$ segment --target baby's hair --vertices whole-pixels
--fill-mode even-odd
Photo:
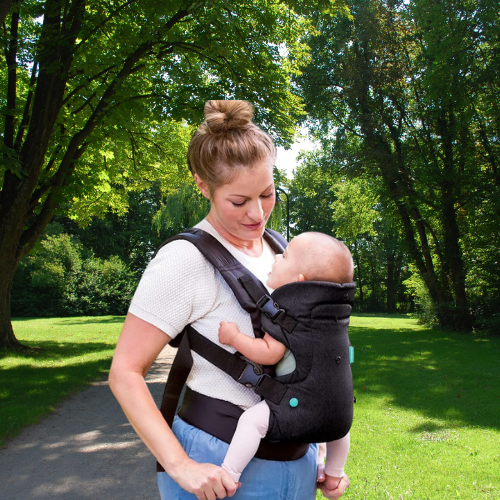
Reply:
[[[323,281],[341,283],[349,283],[353,281],[353,276],[354,270],[352,257],[350,252],[346,245],[337,239],[324,233],[314,232],[307,232],[295,237],[301,240],[300,252],[302,253],[301,261],[304,267],[303,274],[307,281]]]
[[[247,101],[233,100],[211,100],[206,102],[204,110],[205,119],[193,136],[189,144],[187,160],[189,168],[193,174],[197,174],[207,184],[212,195],[216,188],[232,181],[242,168],[250,168],[267,159],[276,157],[276,148],[271,137],[252,122],[253,116],[253,105]]]

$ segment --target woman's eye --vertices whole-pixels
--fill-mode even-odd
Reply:
[[[234,205],[232,206],[239,207],[240,207],[244,205],[246,203],[244,202],[239,203],[232,201],[230,202]]]
[[[262,198],[269,198],[273,196],[274,192],[274,191],[270,193],[265,195],[261,195]]]

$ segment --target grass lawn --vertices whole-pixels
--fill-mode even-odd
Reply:
[[[401,316],[356,315],[351,319],[350,338],[355,350],[355,361],[352,366],[356,399],[354,420],[351,432],[351,451],[345,469],[352,483],[342,499],[416,499],[421,500],[474,499],[500,499],[500,338],[481,338],[468,335],[430,330],[418,325],[415,320]]]
[[[351,449],[346,470],[351,479],[351,486],[342,498],[351,500],[416,499],[420,500],[477,499],[500,499],[500,337],[485,338],[426,329],[407,316],[354,315],[351,320],[350,337],[355,349],[355,361],[352,367],[357,400],[351,436]],[[36,422],[55,408],[62,399],[107,374],[116,342],[124,317],[90,317],[86,318],[20,319],[13,321],[17,337],[24,343],[42,348],[27,354],[0,354],[0,445],[20,431],[22,427]]]
[[[109,369],[116,342],[124,320],[123,316],[94,317],[25,319],[13,320],[13,327],[17,337],[23,344],[41,348],[27,353],[12,354],[0,353],[0,446],[4,445],[6,438],[16,436],[24,426],[38,422],[40,418],[54,411],[55,407],[66,397],[85,387],[90,383],[105,377]]]

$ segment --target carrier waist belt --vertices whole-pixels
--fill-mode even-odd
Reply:
[[[204,431],[225,442],[230,443],[243,410],[234,404],[222,400],[211,398],[193,391],[187,387],[182,404],[178,412],[178,416],[187,423]],[[288,461],[300,459],[306,454],[309,448],[309,444],[283,443],[262,440],[255,456],[262,459],[277,461]]]

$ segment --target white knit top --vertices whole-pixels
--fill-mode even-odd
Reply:
[[[221,321],[234,321],[243,333],[254,336],[250,315],[242,308],[229,287],[220,274],[203,256],[194,245],[187,241],[179,240],[165,245],[147,267],[140,281],[130,306],[129,312],[157,327],[173,338],[189,323],[201,334],[218,344],[218,330]],[[246,409],[261,401],[259,397],[193,351],[193,367],[186,383],[193,390],[204,395],[228,401]],[[261,257],[251,257],[238,250],[221,237],[208,221],[204,220],[195,226],[213,235],[248,269],[265,284],[274,260],[274,253],[265,241]],[[236,351],[231,347],[222,345],[225,349],[231,352]]]

